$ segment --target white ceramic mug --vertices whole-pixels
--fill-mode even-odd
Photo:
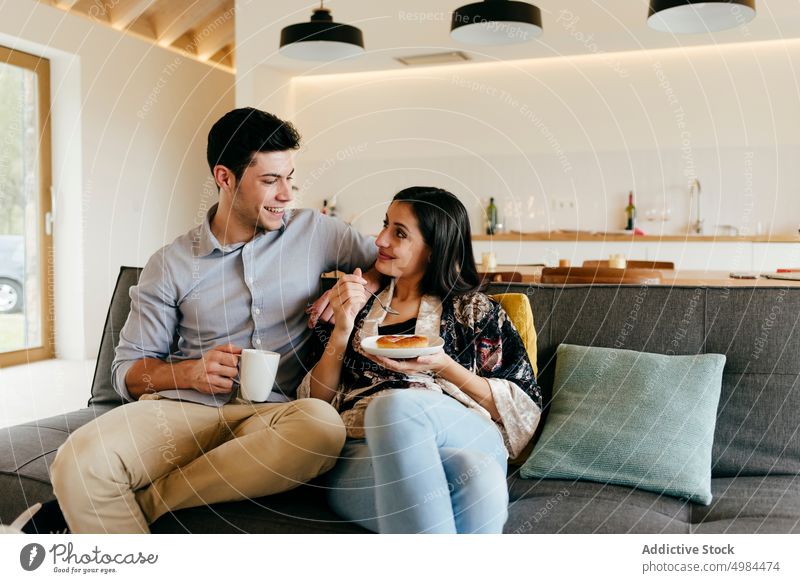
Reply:
[[[241,398],[253,402],[266,402],[273,388],[280,359],[279,353],[264,350],[252,349],[244,349],[241,356],[240,367],[240,392]]]

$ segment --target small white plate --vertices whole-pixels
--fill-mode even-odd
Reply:
[[[379,348],[376,343],[379,336],[373,336],[361,340],[361,347],[366,353],[377,356],[381,356],[394,359],[405,359],[434,354],[440,352],[444,344],[444,340],[439,337],[428,336],[429,346],[425,347],[409,348]],[[399,336],[413,336],[411,335],[396,335]]]

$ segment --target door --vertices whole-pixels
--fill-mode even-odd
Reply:
[[[53,262],[51,240],[51,194],[49,99],[49,65],[48,60],[0,46],[0,367],[54,357],[52,294]]]

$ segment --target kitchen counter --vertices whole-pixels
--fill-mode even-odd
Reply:
[[[566,259],[573,265],[580,265],[587,260],[607,260],[610,255],[621,255],[630,260],[663,261],[673,262],[678,270],[720,270],[769,272],[781,268],[800,267],[800,237],[789,234],[752,236],[642,235],[633,235],[620,232],[562,231],[551,232],[505,233],[494,236],[477,235],[473,237],[472,246],[476,261],[480,263],[485,252],[495,253],[497,264],[533,264],[558,265],[560,260]]]
[[[800,287],[800,280],[784,280],[770,279],[762,276],[757,279],[743,279],[731,278],[728,271],[714,270],[710,271],[694,270],[656,270],[662,274],[662,281],[660,286],[688,286],[711,287]],[[540,283],[542,266],[526,265],[498,265],[492,272],[506,272],[515,271],[521,274],[524,283]]]
[[[562,230],[534,232],[515,232],[498,234],[493,236],[485,235],[473,235],[473,241],[519,242],[536,241],[628,242],[746,242],[769,243],[800,243],[800,235],[764,235],[742,236],[702,235],[685,234],[681,235],[633,235],[629,233]]]

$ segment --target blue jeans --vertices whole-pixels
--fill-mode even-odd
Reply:
[[[348,440],[335,467],[325,477],[329,505],[337,514],[370,530],[383,533],[500,533],[507,518],[508,493],[506,481],[507,453],[500,433],[493,423],[447,396],[430,391],[408,389],[395,391],[371,401],[365,416],[366,440]]]

